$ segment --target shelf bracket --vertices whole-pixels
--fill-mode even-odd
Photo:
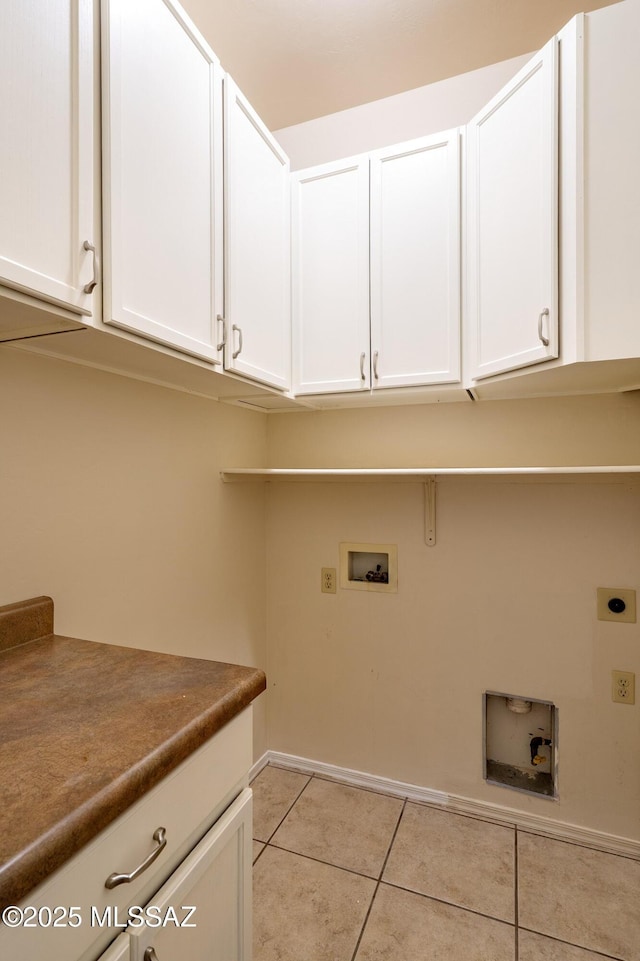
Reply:
[[[434,546],[436,543],[436,476],[429,476],[425,482],[424,487],[425,536],[425,542],[427,546]]]

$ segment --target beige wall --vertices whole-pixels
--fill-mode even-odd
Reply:
[[[640,625],[611,625],[595,619],[596,586],[640,587],[640,481],[622,478],[608,481],[523,482],[447,479],[438,482],[436,547],[424,546],[423,486],[417,484],[271,484],[268,494],[268,728],[270,748],[552,818],[640,840],[640,708],[611,703],[611,669],[640,671]],[[318,412],[270,417],[268,456],[272,467],[381,467],[640,464],[640,392],[629,394]],[[465,123],[521,65],[521,59],[276,132],[296,169]],[[489,689],[555,702],[560,712],[559,803],[488,786],[482,779],[482,691]],[[340,541],[398,544],[399,590],[395,595],[338,590],[336,595],[320,594],[320,567],[338,567]]]
[[[437,546],[425,547],[421,484],[323,484],[221,485],[219,468],[234,465],[375,466],[482,463],[640,462],[640,394],[613,396],[287,414],[270,417],[5,347],[0,350],[0,526],[0,603],[48,592],[56,601],[56,630],[65,634],[268,667],[268,731],[264,733],[264,697],[257,704],[256,757],[268,747],[481,800],[513,806],[621,835],[639,838],[640,769],[626,760],[637,752],[640,709],[611,704],[608,678],[612,668],[640,671],[639,626],[608,625],[593,618],[596,586],[640,587],[638,539],[640,489],[624,477],[613,483],[504,483],[474,480],[438,481]],[[560,804],[485,786],[481,774],[481,694],[486,688],[552,700],[560,707]],[[321,566],[337,566],[341,540],[396,543],[399,551],[399,590],[396,596],[345,591],[323,596],[318,587]]]
[[[640,391],[623,394],[476,402],[336,411],[309,412],[273,416],[269,420],[269,467],[370,467],[587,465],[592,464],[640,464]]]
[[[424,544],[423,490],[420,484],[271,484],[268,494],[268,723],[270,748],[479,800],[504,805],[636,839],[640,838],[640,768],[635,761],[640,731],[640,707],[616,706],[610,700],[610,671],[615,668],[640,672],[640,625],[611,625],[595,620],[596,586],[640,587],[640,487],[637,481],[549,483],[443,479],[437,483],[437,545],[431,549]],[[639,395],[611,396],[300,414],[269,419],[269,451],[271,466],[411,466],[431,464],[640,463]],[[560,712],[560,801],[556,803],[485,785],[482,776],[482,692],[487,689],[554,701]],[[395,596],[339,590],[335,596],[320,594],[320,567],[338,567],[340,541],[398,544],[399,590]]]
[[[640,627],[599,623],[594,617],[596,586],[640,587],[638,482],[548,483],[445,480],[438,483],[437,546],[424,545],[423,491],[420,484],[221,485],[217,473],[224,466],[367,467],[640,463],[640,392],[635,394],[265,415],[4,347],[0,349],[0,604],[46,592],[55,598],[58,633],[267,667],[270,692],[257,703],[256,757],[267,747],[460,795],[519,808],[640,840],[640,768],[637,763],[640,709],[610,702],[610,669],[640,670]],[[415,94],[423,107],[396,98],[279,133],[298,167],[459,124],[518,68],[511,62]],[[554,701],[560,710],[560,803],[488,787],[482,780],[482,693],[485,688]],[[399,551],[399,590],[396,596],[339,590],[335,596],[320,594],[320,567],[338,565],[338,545],[342,540],[396,543]]]
[[[291,160],[291,169],[295,170],[387,146],[466,124],[517,72],[531,57],[527,54],[363,105],[275,131],[275,135]]]
[[[56,632],[88,639],[265,667],[265,551],[264,490],[222,486],[217,473],[228,464],[254,465],[266,457],[266,416],[122,377],[4,347],[0,351],[0,604],[46,593],[54,598]],[[263,695],[256,704],[256,756],[265,750]]]

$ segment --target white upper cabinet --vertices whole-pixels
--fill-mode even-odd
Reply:
[[[225,84],[225,368],[280,389],[289,389],[291,364],[290,349],[290,224],[289,161],[285,154],[228,75]]]
[[[467,243],[468,265],[468,327],[472,378],[482,378],[558,357],[558,133],[558,89],[557,42],[554,37],[471,122],[467,129],[468,155],[468,200]]]
[[[181,9],[169,0],[103,0],[102,38],[103,48],[103,129],[105,321],[210,362],[218,361],[223,300],[222,253],[222,73],[216,58]]]
[[[295,394],[354,391],[370,387],[369,292],[369,161],[366,155],[296,173],[292,177],[292,268]]]
[[[94,222],[94,0],[32,0],[28,3],[3,2],[0,39],[0,284],[81,315],[93,314],[100,290],[93,294],[98,252],[98,224]]]
[[[605,362],[640,358],[640,177],[640,111],[637,104],[640,85],[640,58],[637,51],[640,34],[640,3],[628,0],[577,17],[560,33],[562,90],[564,95],[561,105],[562,144],[561,221],[563,225],[561,301],[569,323],[576,311],[577,360]],[[640,379],[640,366],[635,364],[635,380],[627,379],[626,388],[637,389]],[[625,383],[619,376],[615,386],[619,389]],[[563,324],[563,352],[566,338]]]
[[[416,386],[457,382],[460,378],[460,139],[458,129],[374,153],[371,157],[371,342],[373,387]]]
[[[293,309],[295,390],[296,394],[333,393],[362,390],[453,383],[460,381],[460,160],[459,131],[454,130],[375,152],[301,171],[293,175]]]

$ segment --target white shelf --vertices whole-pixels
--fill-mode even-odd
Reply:
[[[454,476],[505,477],[514,476],[529,477],[591,475],[619,475],[640,473],[640,465],[593,465],[589,466],[466,467],[378,468],[234,468],[222,470],[221,475],[224,482],[253,481],[300,481],[304,482],[385,481],[397,482],[404,481],[426,481],[431,478]]]
[[[590,466],[486,467],[414,468],[238,468],[222,470],[221,477],[224,482],[361,482],[419,482],[424,484],[424,525],[426,546],[433,547],[436,543],[436,479],[445,477],[464,478],[485,478],[503,482],[526,481],[565,483],[611,483],[614,477],[617,483],[623,482],[625,476],[640,474],[640,465],[594,465]]]

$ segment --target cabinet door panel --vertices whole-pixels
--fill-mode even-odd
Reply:
[[[93,262],[91,253],[83,249],[84,242],[97,243],[93,214],[94,193],[93,150],[94,124],[94,55],[94,0],[30,0],[26,3],[3,3],[0,36],[0,123],[2,134],[0,156],[0,283],[83,314],[92,314],[95,295],[87,294],[82,287],[92,279]]]
[[[226,77],[225,86],[226,288],[225,297],[226,337],[225,368],[282,389],[290,388],[290,290],[289,163],[288,159],[231,79]]]
[[[130,940],[127,934],[123,933],[113,943],[100,957],[97,961],[130,961]],[[51,958],[48,958],[47,961],[55,961]]]
[[[558,274],[557,249],[558,170],[557,143],[557,42],[554,38],[468,126],[469,164],[469,320],[474,345],[472,377],[480,378],[532,364],[558,356],[557,278]]]
[[[292,265],[295,393],[302,394],[361,390],[370,386],[369,323],[369,160],[363,156],[297,173],[292,177]]]
[[[454,382],[460,380],[460,158],[458,129],[375,153],[371,160],[371,342],[374,387],[392,387]]]
[[[221,188],[221,72],[216,60],[190,23],[168,0],[108,0],[103,7],[105,218],[106,321],[210,361],[217,360],[216,314],[222,312]]]
[[[251,816],[252,794],[250,789],[245,789],[240,796],[205,836],[155,896],[145,910],[166,922],[169,909],[173,908],[179,921],[187,921],[188,926],[179,926],[171,922],[154,927],[150,923],[130,927],[131,941],[131,961],[143,961],[145,950],[153,946],[159,959],[179,958],[183,961],[251,961]],[[196,907],[189,918],[187,912],[189,907]]]

